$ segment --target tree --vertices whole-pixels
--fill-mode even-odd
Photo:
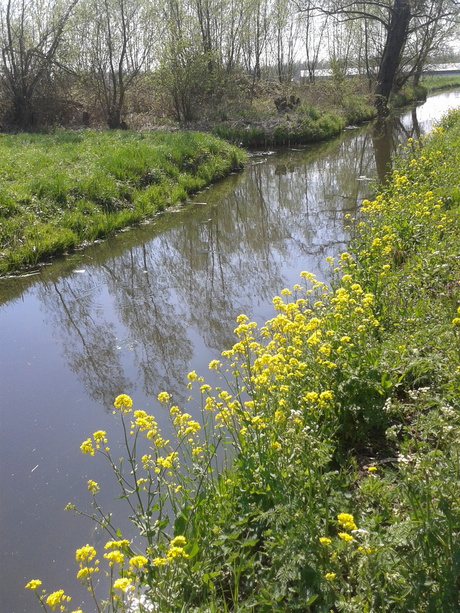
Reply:
[[[299,30],[300,24],[299,19],[293,8],[291,0],[274,0],[271,20],[273,24],[272,48],[274,46],[274,55],[276,59],[276,65],[277,77],[280,83],[291,81],[293,77],[296,54],[296,44],[299,38]]]
[[[11,108],[12,123],[25,130],[31,127],[37,122],[36,95],[46,80],[52,79],[53,71],[65,69],[56,58],[70,17],[79,0],[73,0],[66,2],[59,0],[5,0],[0,5],[0,21],[2,50],[1,81],[2,87]]]
[[[305,62],[306,70],[308,74],[308,78],[311,83],[315,83],[316,72],[320,58],[320,53],[324,43],[324,38],[327,31],[328,23],[328,16],[319,14],[315,8],[314,4],[314,0],[304,0],[303,8],[302,12],[303,16],[305,49]]]
[[[79,43],[79,72],[83,79],[95,93],[99,104],[103,110],[109,128],[114,129],[126,127],[124,116],[124,108],[126,95],[150,57],[157,34],[153,17],[154,11],[151,4],[143,0],[87,0],[82,2],[79,13],[75,21],[75,26],[79,31],[76,38]]]
[[[261,79],[262,75],[262,57],[266,50],[269,39],[270,25],[270,13],[268,0],[248,0],[248,18],[242,39],[242,45],[244,68],[253,75],[253,83]]]
[[[378,71],[375,84],[374,95],[375,104],[379,112],[383,114],[387,111],[387,107],[390,96],[394,90],[401,86],[400,70],[403,63],[404,52],[411,37],[416,32],[421,32],[432,28],[435,23],[439,26],[443,20],[458,14],[458,0],[371,0],[367,2],[360,0],[327,0],[316,4],[316,9],[327,15],[334,16],[342,22],[347,22],[353,20],[365,20],[379,24],[385,33],[384,42],[379,54]],[[426,55],[423,45],[420,49],[419,61],[422,65]]]
[[[402,84],[412,77],[414,87],[418,87],[423,71],[431,55],[440,49],[448,38],[452,37],[455,32],[458,25],[455,20],[451,18],[452,14],[448,9],[449,0],[438,0],[438,2],[430,3],[424,16],[425,23],[422,23],[420,28],[418,25],[419,18],[415,18],[415,24],[412,29],[412,33],[407,43],[405,57],[399,72],[398,84]]]

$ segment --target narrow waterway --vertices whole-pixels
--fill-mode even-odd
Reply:
[[[106,429],[113,452],[117,448],[118,428],[110,409],[115,396],[123,392],[132,396],[136,407],[154,412],[164,429],[169,422],[155,398],[161,390],[168,390],[179,404],[187,399],[186,374],[193,369],[213,383],[206,365],[234,342],[235,319],[241,312],[261,323],[272,315],[271,298],[299,281],[299,273],[306,269],[327,280],[326,256],[340,253],[350,239],[350,223],[362,199],[370,194],[374,180],[384,179],[391,151],[407,138],[425,132],[449,107],[460,106],[460,91],[431,96],[424,105],[393,119],[390,127],[371,126],[347,131],[337,140],[295,150],[252,154],[245,172],[232,176],[196,196],[193,203],[45,267],[36,274],[18,278],[0,279],[0,522],[2,547],[0,554],[0,610],[9,613],[29,613],[39,609],[33,594],[22,589],[28,580],[38,578],[48,590],[63,588],[74,597],[74,608],[88,596],[76,579],[75,548],[100,539],[89,520],[63,510],[69,501],[89,511],[90,497],[85,483],[94,478],[102,487],[100,503],[110,505],[117,492],[113,475],[99,458],[80,455],[79,445],[93,430]]]

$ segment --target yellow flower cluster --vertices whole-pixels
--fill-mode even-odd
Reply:
[[[163,566],[175,560],[179,559],[185,559],[190,556],[185,552],[184,548],[187,543],[185,537],[180,535],[172,539],[165,557],[157,557],[152,560],[152,564],[155,566]]]
[[[79,561],[91,561],[96,555],[96,551],[94,547],[88,544],[83,547],[76,550],[76,560]]]
[[[103,554],[104,558],[108,560],[109,561],[109,565],[112,566],[116,563],[123,564],[124,560],[124,554],[118,549],[114,549],[110,551]]]
[[[59,605],[62,603],[71,601],[71,597],[65,595],[64,590],[60,589],[48,595],[46,599],[46,604],[54,611],[57,605]]]
[[[354,520],[354,516],[350,514],[346,513],[340,513],[337,517],[338,524],[344,528],[346,530],[355,530],[358,528],[357,527]]]
[[[170,394],[164,391],[158,394],[158,399],[161,403],[165,403],[169,401],[171,397]]]
[[[93,433],[93,438],[88,438],[81,444],[80,449],[83,454],[95,455],[95,450],[100,450],[104,444],[106,452],[110,449],[105,446],[108,441],[106,436],[106,432],[102,430],[99,430]]]
[[[137,555],[137,556],[132,557],[129,562],[131,572],[135,569],[142,569],[148,562],[147,558],[145,556],[141,555]]]
[[[93,480],[88,480],[87,485],[88,489],[92,494],[96,494],[99,490],[100,489],[98,483]]]
[[[160,468],[169,469],[173,467],[173,465],[179,466],[178,453],[176,452],[170,452],[166,457],[159,456],[156,461],[157,466],[155,470],[160,473]]]
[[[132,584],[131,580],[128,578],[118,578],[120,579],[116,579],[113,583],[113,589],[120,590],[121,592],[125,592],[128,590],[134,590],[134,586]]]
[[[84,580],[86,579],[93,573],[99,572],[99,566],[98,568],[99,561],[95,559],[95,566],[90,566],[89,563],[96,555],[96,551],[94,547],[90,545],[87,545],[83,547],[76,550],[76,559],[79,563],[80,568],[77,574],[77,578]]]
[[[114,402],[114,406],[116,410],[117,409],[122,413],[127,413],[131,412],[131,407],[133,406],[133,402],[132,400],[129,396],[125,394],[120,394],[122,395],[117,396]]]
[[[350,534],[342,532],[339,532],[338,535],[343,541],[348,542],[352,541],[353,540],[353,536],[350,535]]]
[[[129,547],[130,543],[127,539],[122,539],[118,540],[112,540],[107,542],[104,547],[106,549],[120,549],[125,547]]]

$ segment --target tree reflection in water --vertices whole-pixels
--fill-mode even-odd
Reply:
[[[372,160],[368,145],[369,136],[364,132],[352,137],[310,148],[302,153],[288,151],[269,158],[262,164],[249,164],[245,173],[207,191],[208,205],[177,213],[175,225],[143,242],[129,245],[121,254],[98,256],[80,273],[44,282],[37,290],[48,321],[62,344],[62,353],[71,370],[76,373],[92,398],[106,407],[110,407],[112,398],[122,391],[131,394],[138,385],[146,396],[155,396],[163,389],[174,391],[176,401],[185,401],[184,378],[196,359],[195,353],[205,348],[214,357],[234,342],[232,332],[237,315],[243,312],[262,321],[271,315],[271,299],[285,286],[298,282],[300,270],[307,268],[323,276],[325,256],[338,252],[348,239],[346,214],[355,211],[362,186],[357,180],[360,175],[372,172]]]

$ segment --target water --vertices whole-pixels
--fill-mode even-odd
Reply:
[[[448,107],[460,105],[460,92],[450,92],[431,97],[426,104],[395,119],[391,129],[379,127],[351,130],[332,142],[281,152],[263,152],[250,158],[247,168],[199,194],[189,205],[41,269],[38,275],[0,280],[0,406],[1,576],[0,611],[7,613],[27,613],[39,609],[33,594],[22,589],[28,580],[39,577],[50,592],[61,587],[74,596],[74,607],[89,597],[75,578],[74,549],[88,543],[99,543],[90,521],[62,510],[69,501],[90,510],[86,482],[90,477],[102,485],[100,503],[110,505],[117,492],[113,475],[100,459],[81,455],[78,446],[96,429],[107,430],[112,450],[118,449],[119,428],[110,408],[115,396],[123,392],[132,395],[136,407],[152,411],[165,429],[169,421],[155,398],[160,391],[171,391],[178,403],[186,402],[186,373],[194,369],[213,383],[206,365],[232,344],[236,317],[243,312],[260,323],[272,316],[271,298],[299,281],[299,272],[309,270],[326,280],[329,268],[324,259],[344,249],[350,236],[348,215],[353,216],[359,203],[373,189],[371,179],[384,179],[390,152],[397,142],[425,131]],[[128,533],[127,521],[120,519],[123,529]]]

